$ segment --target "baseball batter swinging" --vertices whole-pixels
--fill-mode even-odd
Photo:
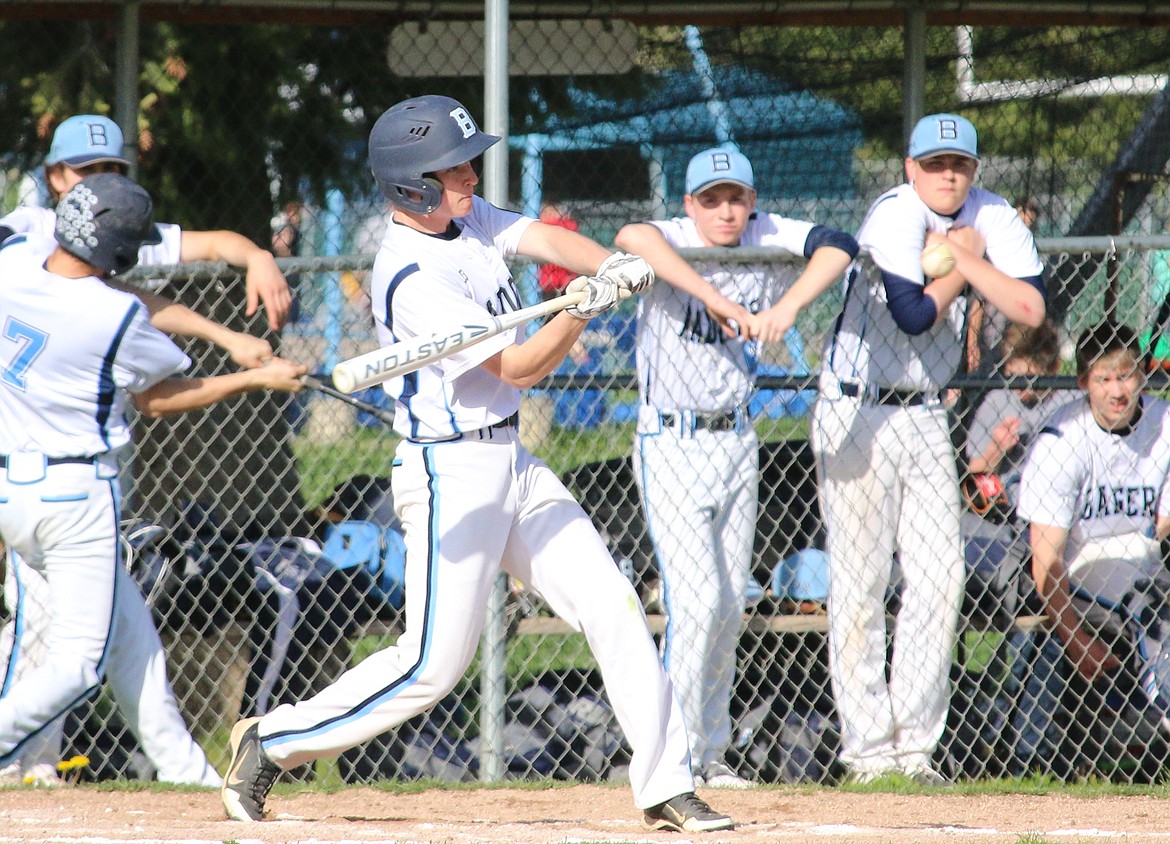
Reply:
[[[66,712],[94,693],[108,667],[121,662],[165,672],[164,664],[141,657],[162,650],[148,613],[123,563],[119,541],[120,498],[118,450],[129,444],[130,431],[125,412],[128,399],[150,417],[200,408],[245,391],[266,388],[299,391],[305,367],[274,358],[268,366],[209,378],[175,377],[190,361],[168,338],[150,325],[146,309],[137,297],[106,285],[106,278],[134,267],[142,243],[156,236],[149,194],[123,176],[102,172],[82,179],[59,203],[54,243],[25,235],[9,238],[0,251],[0,391],[0,531],[18,575],[37,579],[49,618],[43,662],[12,683],[16,650],[10,656],[0,697],[0,765],[10,762]],[[177,711],[152,713],[160,735],[186,733]],[[140,621],[144,612],[151,636],[120,634],[117,628]],[[120,675],[128,688],[141,679]],[[192,762],[207,764],[200,751]]]
[[[1010,320],[1037,327],[1045,314],[1041,264],[1031,234],[1006,199],[973,185],[979,162],[975,127],[962,116],[935,113],[920,120],[912,133],[905,168],[907,183],[886,192],[872,204],[857,237],[862,251],[847,276],[844,309],[826,343],[810,438],[818,459],[822,512],[827,523],[831,570],[829,605],[831,678],[842,727],[842,758],[855,778],[865,781],[895,770],[929,785],[943,782],[930,759],[942,733],[948,705],[949,674],[964,576],[957,467],[941,392],[957,371],[963,349],[965,290],[969,284]],[[903,585],[888,681],[885,598],[896,554],[902,567]],[[954,268],[941,278],[925,278],[919,260],[925,245],[946,242],[954,255]]]
[[[740,787],[748,784],[724,760],[731,740],[730,702],[757,521],[759,446],[747,406],[754,388],[758,340],[772,343],[782,338],[803,303],[799,295],[807,288],[819,293],[838,280],[857,252],[856,240],[842,231],[755,210],[754,174],[749,160],[735,148],[720,147],[697,153],[687,168],[684,218],[627,225],[617,233],[617,246],[645,257],[660,281],[639,299],[636,357],[641,402],[632,461],[660,568],[668,620],[662,654],[686,716],[695,776],[711,787]],[[772,245],[810,260],[795,283],[776,265],[722,265],[710,262],[692,266],[675,253],[675,247],[733,247]],[[798,293],[780,306],[776,299],[792,286]]]
[[[403,438],[397,449],[392,490],[407,544],[405,628],[396,645],[374,653],[313,697],[237,723],[231,735],[232,756],[222,792],[227,816],[244,821],[261,820],[271,785],[281,770],[355,746],[427,709],[454,687],[475,654],[491,587],[501,569],[537,590],[557,613],[585,635],[598,662],[614,711],[633,748],[630,776],[635,801],[651,826],[696,832],[731,827],[731,820],[694,796],[684,721],[650,635],[638,596],[614,562],[586,514],[552,472],[521,445],[516,428],[520,391],[537,383],[563,360],[590,318],[653,282],[653,273],[643,260],[611,252],[579,234],[498,208],[473,194],[479,180],[471,162],[500,139],[481,131],[465,107],[445,96],[424,96],[400,102],[378,118],[369,139],[370,167],[393,211],[371,277],[373,312],[381,344],[431,333],[439,323],[478,323],[491,314],[519,309],[521,303],[504,259],[516,253],[597,277],[575,279],[568,289],[586,292],[585,301],[555,316],[522,344],[518,331],[507,332],[385,385],[396,401],[395,429]]]

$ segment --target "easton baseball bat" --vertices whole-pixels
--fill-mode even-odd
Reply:
[[[371,415],[387,426],[392,427],[394,419],[394,412],[354,397],[311,375],[302,376],[302,382],[307,389],[313,390],[340,401]]]
[[[344,393],[351,393],[421,368],[518,326],[529,320],[558,312],[582,301],[587,296],[585,292],[571,293],[519,310],[503,314],[481,323],[460,325],[446,331],[402,341],[338,363],[332,371],[332,379],[336,388]]]

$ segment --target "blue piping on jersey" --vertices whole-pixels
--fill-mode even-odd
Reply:
[[[437,578],[440,555],[440,537],[439,476],[434,464],[436,453],[433,446],[423,446],[422,457],[427,478],[429,519],[427,525],[428,535],[426,567],[427,572],[420,649],[416,660],[405,672],[342,714],[325,720],[309,728],[276,732],[261,739],[262,747],[273,747],[317,737],[361,719],[417,682],[426,668],[432,646],[434,621],[437,602]]]
[[[419,374],[417,370],[403,376],[403,385],[397,400],[406,407],[410,423],[411,438],[416,438],[419,424],[419,418],[413,411],[411,407],[412,400],[418,394],[418,382]]]
[[[99,434],[105,446],[110,447],[108,424],[117,388],[113,375],[113,368],[117,353],[133,319],[143,307],[136,299],[120,325],[102,362],[98,383],[97,410],[95,418],[99,428]]]
[[[20,243],[25,242],[28,237],[26,233],[14,233],[14,230],[6,226],[0,226],[0,249]]]
[[[392,300],[397,290],[406,279],[420,271],[420,265],[416,262],[404,267],[396,274],[388,285],[384,300],[385,319],[383,323],[390,332],[392,341],[397,341],[393,327],[393,309]],[[407,409],[410,422],[411,438],[417,437],[417,432],[419,420],[411,407],[412,400],[418,392],[418,371],[403,376],[403,388],[396,399]]]
[[[851,296],[861,274],[860,269],[855,262],[847,269],[845,277],[845,289],[841,308],[834,322],[832,332],[832,339],[829,347],[828,366],[831,373],[834,368],[835,356],[838,346],[838,340],[845,318]],[[859,343],[863,342],[868,324],[868,307],[862,302],[862,319],[858,339]],[[853,363],[853,375],[856,376],[856,359]]]
[[[406,278],[421,270],[418,263],[413,263],[401,269],[394,277],[388,286],[384,300],[385,318],[384,325],[393,333],[392,299],[397,289]]]
[[[8,572],[12,574],[16,584],[17,592],[15,606],[11,608],[13,620],[13,641],[4,675],[3,684],[0,688],[0,698],[6,697],[15,681],[15,674],[21,655],[21,648],[25,626],[27,586],[20,576],[21,569],[16,564],[16,552],[9,548],[7,556]]]
[[[647,531],[653,546],[661,575],[662,589],[662,597],[666,618],[664,634],[663,663],[669,674],[674,615],[671,611],[671,590],[654,528],[651,507],[643,506],[644,514]],[[637,433],[639,451],[642,458],[640,462],[641,487],[644,496],[648,497],[648,479],[646,473],[646,457],[645,453],[646,443],[649,438],[661,436],[661,429],[656,433]]]
[[[112,591],[110,608],[101,655],[95,667],[97,682],[82,691],[38,727],[27,734],[7,753],[0,756],[0,766],[4,766],[21,756],[26,745],[61,717],[98,693],[102,684],[112,644],[111,640],[118,609],[118,577],[124,566],[121,544],[118,540],[121,515],[120,486],[115,478],[106,482],[112,504],[112,523],[109,534],[115,538],[112,577]],[[14,667],[16,661],[10,657],[9,672]],[[18,652],[14,641],[13,658]],[[9,679],[5,676],[5,694]]]

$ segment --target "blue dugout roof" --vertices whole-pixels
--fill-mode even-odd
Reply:
[[[541,131],[511,137],[510,144],[533,155],[543,151],[590,150],[622,144],[640,144],[647,155],[661,161],[664,195],[676,200],[682,196],[686,163],[696,153],[730,138],[753,163],[757,190],[762,198],[839,198],[853,196],[852,154],[863,138],[859,115],[839,104],[791,87],[762,72],[729,65],[711,68],[717,97],[709,100],[703,96],[704,84],[695,72],[672,72],[661,76],[651,90],[627,101],[613,101],[573,87],[568,93],[578,109],[570,116],[552,115]]]

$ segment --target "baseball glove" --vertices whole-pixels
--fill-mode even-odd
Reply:
[[[1011,515],[1011,507],[1003,484],[999,475],[991,473],[971,473],[964,477],[962,488],[966,505],[971,511],[984,518],[1000,524],[1007,522]]]

